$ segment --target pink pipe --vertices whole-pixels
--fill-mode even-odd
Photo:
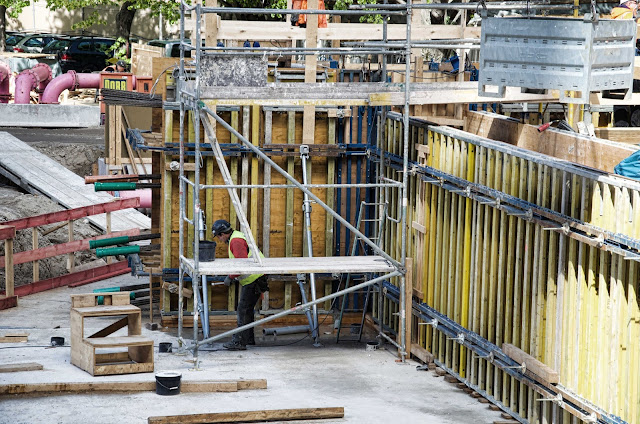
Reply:
[[[119,197],[123,199],[138,197],[140,198],[140,208],[151,208],[152,196],[151,189],[136,189],[138,190],[126,191],[119,191]]]
[[[91,88],[99,88],[100,82],[100,73],[77,73],[73,71],[70,71],[65,74],[58,76],[49,83],[45,89],[41,99],[41,103],[46,104],[59,104],[58,100],[61,93],[66,89]]]
[[[0,62],[0,103],[8,103],[10,96],[10,91],[9,86],[11,74],[10,68],[7,64]]]
[[[31,90],[36,90],[41,98],[42,92],[51,80],[52,76],[51,68],[47,64],[39,63],[31,69],[22,71],[16,78],[15,95],[14,104],[30,104],[30,94]]]

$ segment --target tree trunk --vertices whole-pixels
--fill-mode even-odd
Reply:
[[[4,52],[6,47],[6,6],[0,5],[0,52]]]
[[[125,39],[129,44],[129,40],[132,23],[137,10],[136,8],[130,9],[129,8],[134,2],[126,0],[122,5],[119,11],[116,16],[116,37],[121,37]]]

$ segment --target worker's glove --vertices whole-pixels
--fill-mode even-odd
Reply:
[[[230,286],[232,283],[238,281],[234,278],[229,277],[231,276],[227,276],[224,281],[224,285],[228,287],[230,287]]]

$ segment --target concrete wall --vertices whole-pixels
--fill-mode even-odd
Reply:
[[[100,125],[100,109],[97,105],[93,106],[72,105],[26,104],[24,105],[4,104],[0,116],[0,126],[7,127],[38,127],[71,128],[95,127]]]
[[[46,0],[37,0],[23,10],[17,19],[7,19],[7,30],[19,31],[63,33],[71,33],[73,24],[80,22],[84,16],[88,17],[96,10],[111,24],[107,25],[97,25],[88,29],[86,33],[113,37],[115,33],[115,18],[119,8],[103,6],[89,7],[72,11],[64,10],[51,11],[46,6]],[[132,35],[147,40],[159,38],[159,17],[152,17],[149,10],[139,10],[136,14],[132,27]],[[162,30],[163,38],[175,38],[179,30],[178,25],[170,25],[165,23]]]

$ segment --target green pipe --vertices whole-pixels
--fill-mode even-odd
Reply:
[[[120,255],[125,255],[135,253],[140,253],[140,246],[136,245],[130,245],[128,246],[117,247],[109,248],[100,248],[96,249],[96,253],[97,257],[111,256]]]
[[[123,244],[134,241],[145,240],[149,240],[153,239],[160,238],[160,233],[153,233],[151,234],[145,234],[133,236],[122,236],[116,237],[97,240],[91,240],[89,244],[91,248],[103,247],[112,245]]]
[[[119,292],[123,291],[121,287],[111,287],[109,288],[95,289],[94,288],[93,293],[102,293],[115,292]],[[97,304],[99,305],[103,305],[104,303],[104,296],[98,296],[97,299]],[[136,297],[134,292],[132,290],[130,293],[130,300],[135,300]]]
[[[90,240],[89,245],[91,249],[95,248],[119,244],[124,244],[129,242],[130,240],[129,236],[122,236],[118,237],[96,240]]]
[[[101,191],[119,191],[136,190],[138,186],[136,182],[95,182],[94,185],[94,189],[96,192]]]

